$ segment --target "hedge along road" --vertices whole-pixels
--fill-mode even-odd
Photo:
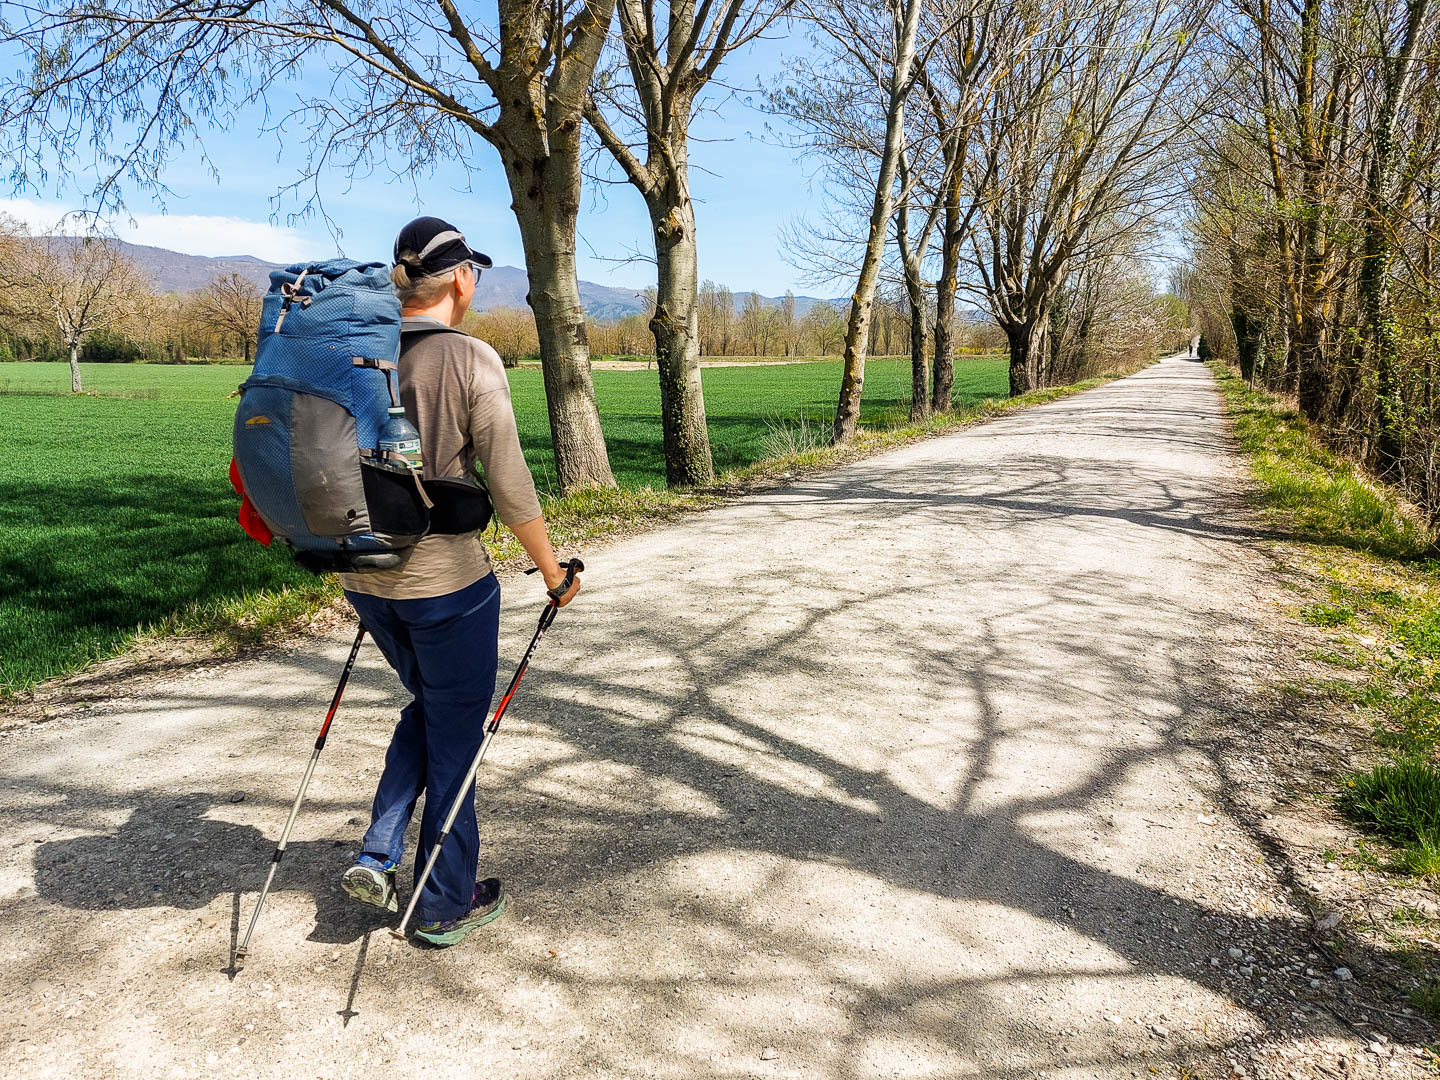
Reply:
[[[233,981],[225,972],[345,653],[349,629],[318,645],[126,685],[107,703],[5,731],[0,767],[2,1077],[262,1076],[748,1077],[1173,1076],[1264,1036],[1290,1041],[1224,950],[1298,927],[1246,830],[1224,814],[1221,769],[1194,735],[1248,678],[1272,591],[1229,512],[1240,475],[1208,371],[1174,359],[1101,389],[858,463],[586,555],[586,593],[555,622],[479,780],[485,871],[505,877],[513,898],[505,919],[448,952],[423,951],[385,935],[386,916],[344,901],[336,880],[354,851],[401,693],[379,655],[367,647],[329,742],[246,967]],[[533,628],[539,589],[517,578],[505,582],[502,656],[512,663]],[[1354,1050],[1322,1017],[1307,1028]]]

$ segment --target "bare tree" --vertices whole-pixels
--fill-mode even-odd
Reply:
[[[69,356],[72,393],[83,391],[80,355],[87,338],[98,331],[117,329],[140,322],[155,300],[146,280],[112,240],[102,237],[20,237],[8,243],[4,268],[0,268],[0,309],[8,319],[50,325]]]
[[[823,356],[829,354],[832,348],[837,347],[842,340],[845,323],[839,311],[829,303],[822,302],[814,305],[805,317],[805,324],[809,331],[815,338],[819,354]]]
[[[796,320],[796,300],[793,290],[787,290],[781,301],[779,310],[778,331],[785,344],[786,356],[791,356],[795,351],[798,328]]]
[[[1190,229],[1193,252],[1187,286],[1195,316],[1210,345],[1253,382],[1296,393],[1301,412],[1337,446],[1403,489],[1434,516],[1440,506],[1440,423],[1434,391],[1440,367],[1433,344],[1440,332],[1440,281],[1436,261],[1440,224],[1440,28],[1429,0],[1382,0],[1362,5],[1316,0],[1300,5],[1278,5],[1269,0],[1228,0],[1214,21],[1213,107],[1197,137]]]
[[[720,286],[716,294],[716,312],[721,343],[721,355],[729,355],[736,315],[734,297],[731,289],[727,286]]]
[[[236,272],[230,272],[213,279],[202,292],[196,312],[202,326],[226,338],[239,341],[242,345],[245,363],[251,363],[252,349],[257,337],[263,299],[261,292],[252,282]]]
[[[976,105],[985,88],[1006,69],[1010,58],[1021,50],[1026,30],[1019,21],[1004,22],[996,35],[996,4],[981,2],[956,20],[935,51],[933,62],[921,70],[919,79],[940,149],[939,173],[927,195],[942,213],[940,273],[935,283],[934,345],[929,408],[938,413],[951,409],[954,377],[955,307],[963,249],[980,203],[963,198],[972,131],[978,121]],[[976,179],[982,184],[988,177],[982,175]]]
[[[759,356],[762,348],[761,342],[765,331],[765,315],[766,311],[763,299],[759,293],[752,290],[744,294],[741,316],[741,330],[751,343],[752,355]]]
[[[1016,15],[1037,27],[989,93],[977,131],[982,144],[969,165],[980,212],[972,238],[973,263],[984,298],[1009,340],[1011,394],[1048,384],[1050,307],[1076,263],[1123,248],[1130,233],[1148,228],[1181,193],[1171,155],[1172,138],[1183,121],[1184,98],[1170,94],[1205,18],[1204,4],[1157,5],[1135,0],[1079,0],[1038,6]]]
[[[912,366],[910,421],[922,420],[934,409],[948,410],[953,379],[953,345],[948,331],[954,308],[960,240],[968,232],[970,216],[958,213],[959,183],[969,139],[975,97],[990,61],[992,3],[979,3],[957,18],[951,6],[927,13],[927,21],[944,23],[927,64],[918,69],[917,80],[929,109],[914,111],[914,120],[906,126],[898,169],[899,182],[895,227],[909,319]],[[943,218],[945,225],[941,278],[936,284],[935,341],[935,388],[933,392],[927,349],[929,314],[923,270],[931,240]]]
[[[821,4],[807,5],[810,14],[841,52],[885,90],[884,135],[876,175],[867,234],[852,299],[844,343],[842,379],[832,437],[837,444],[853,438],[859,420],[872,307],[895,200],[895,184],[903,138],[906,105],[918,71],[916,45],[924,0],[897,0],[882,6],[869,4],[853,5],[842,0]]]
[[[618,0],[620,35],[628,77],[608,81],[588,98],[584,114],[602,142],[644,200],[650,216],[657,268],[658,294],[652,323],[660,381],[667,481],[672,487],[708,483],[713,477],[699,359],[698,252],[689,173],[689,128],[698,97],[729,54],[755,38],[777,17],[790,0],[724,0],[695,4],[693,0]],[[634,144],[644,144],[644,161],[636,152]]]
[[[612,20],[615,0],[499,0],[492,18],[482,18],[450,0],[373,0],[359,7],[346,0],[221,0],[197,6],[180,0],[123,0],[103,5],[58,6],[22,0],[7,5],[0,39],[28,60],[30,71],[0,82],[0,138],[21,187],[41,182],[51,160],[78,173],[77,160],[90,147],[99,181],[91,195],[97,212],[118,205],[123,184],[163,191],[163,169],[177,148],[193,146],[204,121],[224,128],[237,107],[262,100],[284,109],[281,127],[305,128],[311,150],[308,168],[295,186],[314,185],[332,163],[356,175],[398,156],[397,172],[422,175],[442,159],[473,163],[473,144],[480,139],[497,150],[509,184],[529,275],[529,304],[535,313],[557,471],[562,490],[614,485],[595,403],[585,322],[576,273],[576,219],[580,204],[583,105]],[[286,83],[294,80],[304,96],[294,99]],[[305,79],[324,85],[319,93],[307,90]]]
[[[496,307],[480,313],[469,312],[462,324],[462,329],[492,346],[500,356],[505,366],[514,368],[520,361],[538,356],[539,344],[532,314],[524,309],[505,307]]]
[[[1399,215],[1395,205],[1397,164],[1400,147],[1396,131],[1409,97],[1413,74],[1419,65],[1418,46],[1431,24],[1429,0],[1406,0],[1398,34],[1391,36],[1388,20],[1378,27],[1380,99],[1371,137],[1372,149],[1366,177],[1364,243],[1359,284],[1364,311],[1366,336],[1377,381],[1378,411],[1377,466],[1383,476],[1392,475],[1400,465],[1403,448],[1404,407],[1398,374],[1400,364],[1399,329],[1392,313],[1389,273]]]

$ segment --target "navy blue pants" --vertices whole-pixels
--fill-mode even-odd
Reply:
[[[390,743],[373,804],[371,824],[362,842],[362,851],[402,862],[404,834],[422,790],[426,794],[414,874],[418,878],[482,739],[497,678],[500,589],[496,577],[492,574],[461,590],[434,598],[393,600],[347,591],[348,600],[413,699],[402,711]],[[417,911],[424,922],[458,918],[470,909],[478,863],[479,839],[473,789],[465,799],[450,836],[420,898]]]

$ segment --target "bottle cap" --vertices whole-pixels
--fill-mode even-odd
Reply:
[[[392,406],[387,409],[389,417],[403,417],[405,414],[405,410],[403,406]]]

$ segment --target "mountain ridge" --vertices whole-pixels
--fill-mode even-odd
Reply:
[[[237,273],[263,290],[268,288],[270,272],[294,263],[271,263],[250,255],[214,256],[189,255],[154,246],[121,241],[115,243],[159,292],[186,292],[200,289],[220,275]],[[471,308],[479,313],[501,307],[523,308],[527,306],[528,278],[524,269],[500,264],[483,273]],[[581,302],[587,316],[606,321],[646,311],[643,290],[618,286],[609,286],[580,279]],[[846,299],[795,296],[796,317],[804,317],[817,303],[846,304]],[[751,291],[733,292],[737,314]],[[767,308],[778,306],[783,298],[760,295]]]

